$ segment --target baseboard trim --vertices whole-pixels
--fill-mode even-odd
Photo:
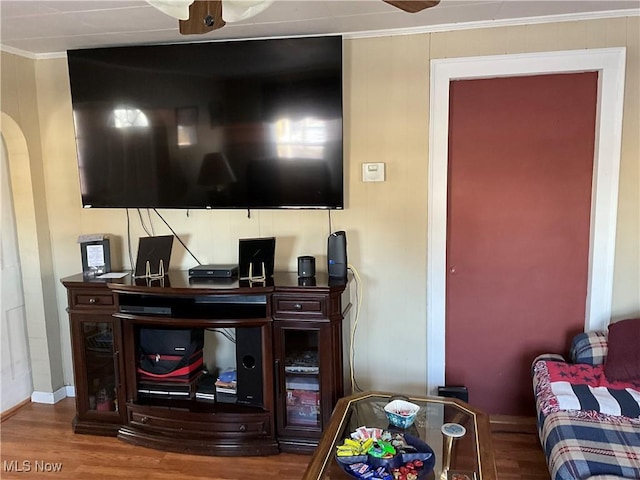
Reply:
[[[54,404],[67,397],[67,386],[63,386],[54,392],[44,392],[34,391],[31,396],[31,402],[36,403],[50,404]]]
[[[3,422],[13,416],[22,408],[27,405],[31,403],[31,399],[28,398],[10,408],[5,411],[0,413],[0,423]]]
[[[537,425],[535,417],[512,416],[506,415],[490,415],[490,424],[492,433],[501,432],[510,433],[514,433],[537,434]]]

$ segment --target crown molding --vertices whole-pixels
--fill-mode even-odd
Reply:
[[[405,28],[351,32],[333,33],[329,35],[341,35],[346,39],[354,39],[378,37],[407,35],[476,29],[515,26],[576,21],[640,16],[640,8],[630,9],[553,15],[492,20],[478,21],[432,25]],[[0,44],[0,51],[2,51],[36,60],[66,58],[66,52],[53,52],[42,54],[31,52]],[[218,41],[235,41],[247,39],[219,39]],[[283,35],[276,38],[286,38]],[[264,38],[274,38],[276,37],[260,37]]]
[[[452,31],[516,26],[589,20],[623,17],[629,17],[640,16],[640,8],[631,9],[551,15],[532,17],[513,18],[496,20],[475,21],[469,22],[432,25],[377,31],[372,31],[349,33],[344,33],[343,38],[353,39],[386,36],[407,35],[429,33],[436,33]]]
[[[41,54],[34,53],[8,46],[0,43],[0,51],[7,53],[16,55],[35,60],[43,60],[57,58],[66,58],[66,52],[53,52],[49,53]]]

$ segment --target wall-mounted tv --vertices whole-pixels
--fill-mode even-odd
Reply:
[[[71,50],[67,52],[83,206],[89,208],[193,208],[232,209],[313,208],[340,209],[344,207],[343,192],[342,41],[340,36],[329,36]]]

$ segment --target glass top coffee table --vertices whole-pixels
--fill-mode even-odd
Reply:
[[[435,466],[431,473],[422,472],[419,480],[497,480],[497,477],[488,415],[455,398],[402,396],[396,394],[376,392],[365,392],[340,399],[335,408],[329,424],[325,429],[319,444],[303,476],[303,480],[346,480],[356,478],[345,471],[336,458],[337,446],[343,444],[345,438],[362,426],[404,433],[425,443],[433,450],[435,457]],[[412,425],[405,430],[390,425],[384,409],[385,405],[395,398],[402,398],[421,407]]]

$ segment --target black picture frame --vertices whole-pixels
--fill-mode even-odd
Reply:
[[[170,260],[174,237],[172,234],[163,236],[143,237],[139,238],[139,242],[136,265],[134,275],[136,277],[164,276],[169,270]]]
[[[252,279],[263,275],[262,265],[264,265],[264,276],[268,278],[273,276],[274,269],[275,247],[275,237],[266,237],[262,238],[239,239],[239,275],[240,279]]]

